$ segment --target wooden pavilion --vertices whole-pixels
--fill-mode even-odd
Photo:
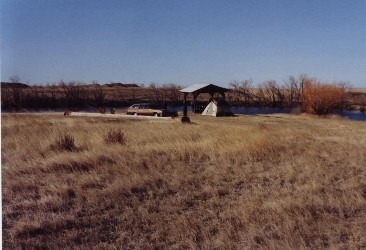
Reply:
[[[183,93],[184,93],[184,108],[183,113],[182,122],[190,122],[190,120],[188,116],[187,115],[187,98],[188,94],[192,94],[193,96],[193,104],[194,104],[199,94],[203,93],[207,93],[210,94],[212,99],[213,99],[215,93],[219,93],[225,100],[225,92],[229,91],[229,89],[225,88],[212,84],[195,84],[181,90],[179,91]]]

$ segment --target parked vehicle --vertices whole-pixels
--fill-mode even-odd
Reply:
[[[175,117],[178,116],[177,112],[166,109],[160,108],[155,106],[148,103],[142,103],[138,104],[134,104],[128,108],[127,113],[129,115],[142,115],[147,116],[164,117],[171,116]]]

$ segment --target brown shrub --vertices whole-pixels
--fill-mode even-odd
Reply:
[[[335,84],[327,84],[316,82],[315,80],[311,80],[304,84],[303,95],[303,109],[308,113],[319,115],[325,115],[336,109],[340,108],[343,102],[344,94],[345,89]]]
[[[98,108],[98,112],[102,114],[105,114],[106,113],[106,109],[104,108]]]

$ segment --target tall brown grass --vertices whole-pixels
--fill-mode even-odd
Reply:
[[[4,249],[242,249],[260,248],[269,249],[303,249],[307,248],[360,249],[366,247],[366,127],[364,123],[344,120],[315,118],[306,115],[298,116],[285,115],[228,117],[222,118],[191,116],[193,124],[189,125],[174,121],[158,121],[121,120],[84,117],[65,117],[60,115],[2,114],[3,245]],[[52,150],[49,146],[54,144],[60,133],[72,135],[76,146],[84,150]],[[105,143],[106,135],[112,131],[123,131],[124,143]]]

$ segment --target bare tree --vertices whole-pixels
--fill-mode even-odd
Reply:
[[[78,108],[83,105],[85,101],[87,96],[87,92],[85,88],[82,85],[82,83],[77,83],[73,81],[68,83],[61,81],[59,84],[61,87],[63,91],[66,102],[66,103],[69,108],[72,107]]]
[[[161,104],[164,102],[165,102],[165,97],[164,93],[161,89],[156,83],[152,82],[149,86],[149,97],[150,101],[154,103]]]
[[[240,82],[235,80],[234,80],[230,82],[229,83],[230,88],[231,86],[231,91],[229,93],[230,98],[229,96],[230,101],[237,102],[235,103],[240,103],[242,102],[241,95],[240,86]]]
[[[170,99],[168,100],[174,103],[179,102],[181,99],[181,94],[179,91],[181,88],[182,87],[173,83],[168,83],[170,84],[164,84],[161,90],[164,94],[165,98]]]
[[[53,84],[49,87],[49,91],[51,100],[51,104],[53,107],[57,106],[57,86],[54,84]]]
[[[20,83],[20,79],[19,76],[15,75],[14,75],[9,78],[11,83]]]
[[[340,110],[344,110],[347,106],[347,91],[348,93],[351,87],[350,83],[341,81],[341,82],[336,83],[337,87],[340,89],[342,94],[340,104]]]
[[[12,91],[8,88],[2,88],[1,91],[1,105],[4,109],[6,106],[6,108],[11,106],[12,102]]]
[[[93,96],[96,103],[97,107],[103,107],[103,106],[105,99],[105,94],[102,88],[98,83],[97,81],[94,81],[92,82],[94,86],[93,87],[91,90],[91,92]]]
[[[246,105],[255,101],[256,97],[257,96],[253,93],[252,86],[253,82],[252,79],[248,79],[240,82],[235,80],[230,82],[229,84],[232,88],[232,93],[234,94],[234,98],[233,98],[235,102],[242,103]]]
[[[283,92],[283,91],[276,81],[272,80],[263,83],[259,85],[258,96],[263,106],[264,105],[279,106],[284,106],[285,96]]]
[[[295,79],[297,78],[293,76],[289,76],[289,79],[286,81],[284,81],[284,85],[283,88],[285,95],[287,106],[291,107],[298,106],[301,101],[301,98],[302,82],[301,78]]]
[[[23,98],[23,89],[21,85],[20,84],[20,78],[16,75],[14,75],[10,77],[10,82],[12,83],[11,87],[13,103],[16,109],[19,109],[21,106]]]

